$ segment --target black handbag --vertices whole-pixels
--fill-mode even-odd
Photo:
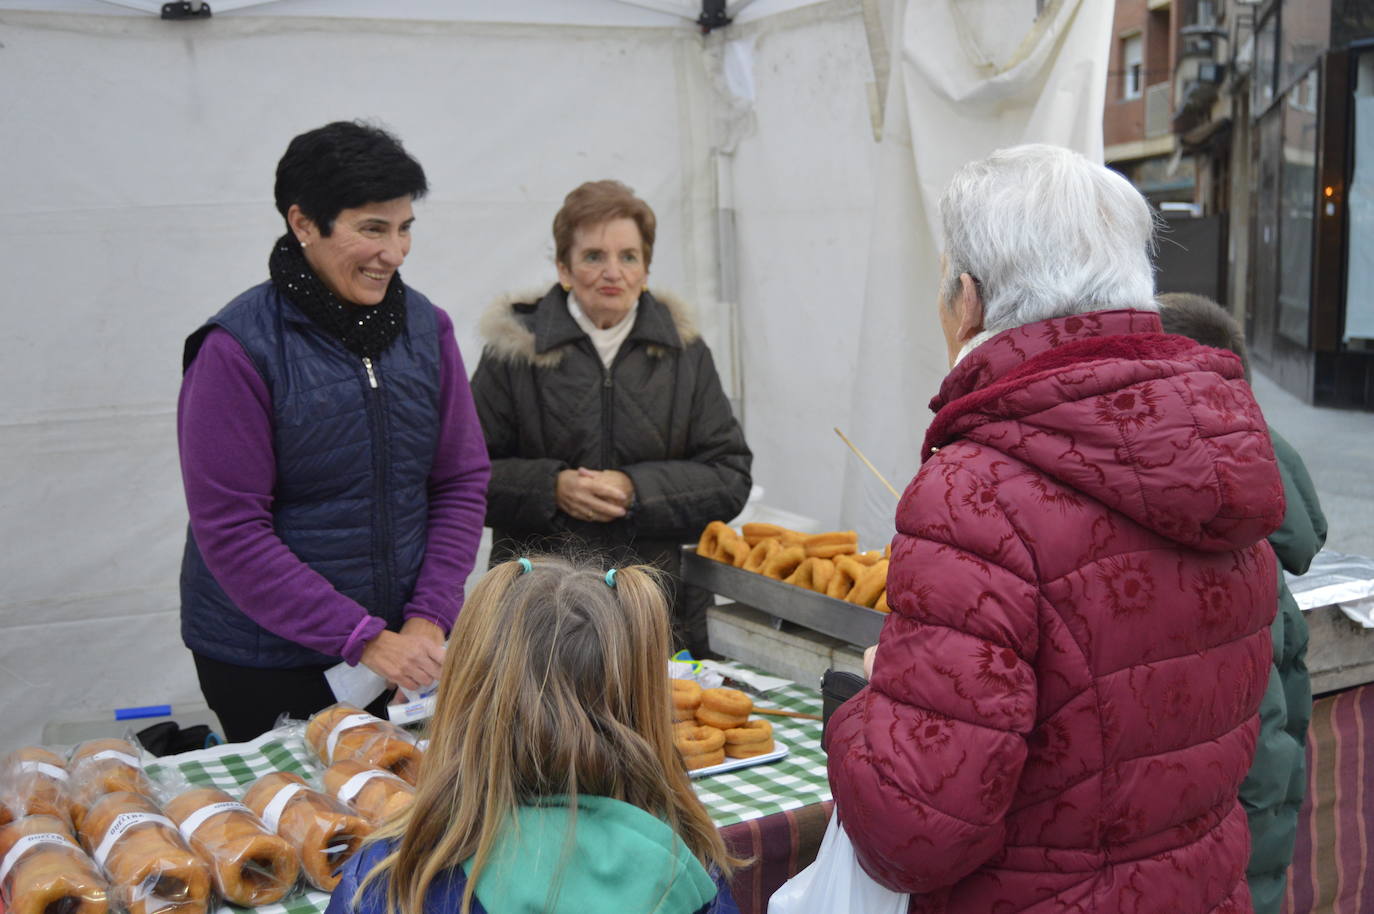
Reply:
[[[828,740],[828,723],[833,713],[839,706],[862,690],[868,683],[867,679],[855,673],[831,669],[824,673],[821,682],[823,728],[822,733],[822,749],[826,748]]]

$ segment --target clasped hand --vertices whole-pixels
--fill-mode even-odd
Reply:
[[[633,482],[627,474],[618,470],[595,470],[579,468],[560,471],[556,481],[556,501],[560,510],[579,520],[605,523],[624,517],[633,502],[635,492]]]
[[[444,657],[444,638],[442,628],[424,619],[411,618],[404,623],[400,632],[383,631],[366,645],[359,661],[388,681],[414,691],[419,691],[431,685],[439,679]]]

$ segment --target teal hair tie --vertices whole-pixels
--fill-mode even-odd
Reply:
[[[616,575],[617,569],[611,568],[606,572],[604,580],[608,587],[614,589],[616,586]]]
[[[521,568],[521,573],[524,574],[532,571],[532,563],[527,557],[520,557],[517,561]]]

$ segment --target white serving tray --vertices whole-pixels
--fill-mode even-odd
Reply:
[[[775,739],[775,748],[772,752],[753,757],[736,759],[730,758],[720,764],[688,771],[690,777],[694,779],[727,772],[743,768],[776,761],[788,755],[789,751],[787,745]]]

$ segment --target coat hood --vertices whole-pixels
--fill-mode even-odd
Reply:
[[[556,283],[547,290],[534,290],[502,296],[490,305],[479,322],[479,332],[489,353],[498,360],[550,368],[556,367],[563,358],[563,345],[585,336],[567,311],[567,293]],[[699,339],[692,308],[683,300],[670,293],[646,290],[641,296],[636,324],[627,341],[643,341],[654,352],[669,348],[683,348]]]
[[[501,832],[488,864],[479,875],[474,892],[487,910],[504,914],[557,914],[594,911],[653,911],[665,914],[691,914],[708,906],[718,891],[709,874],[667,824],[635,806],[605,797],[579,796],[576,814],[558,798],[551,798],[539,806],[519,806],[513,823]]]
[[[983,444],[1023,461],[1070,488],[1082,492],[1166,538],[1193,549],[1224,551],[1245,547],[1269,535],[1282,521],[1283,489],[1265,423],[1235,355],[1163,333],[1157,313],[1136,311],[1104,311],[1040,321],[999,333],[975,349],[950,372],[930,406],[937,414],[926,436],[925,457],[957,438]]]

